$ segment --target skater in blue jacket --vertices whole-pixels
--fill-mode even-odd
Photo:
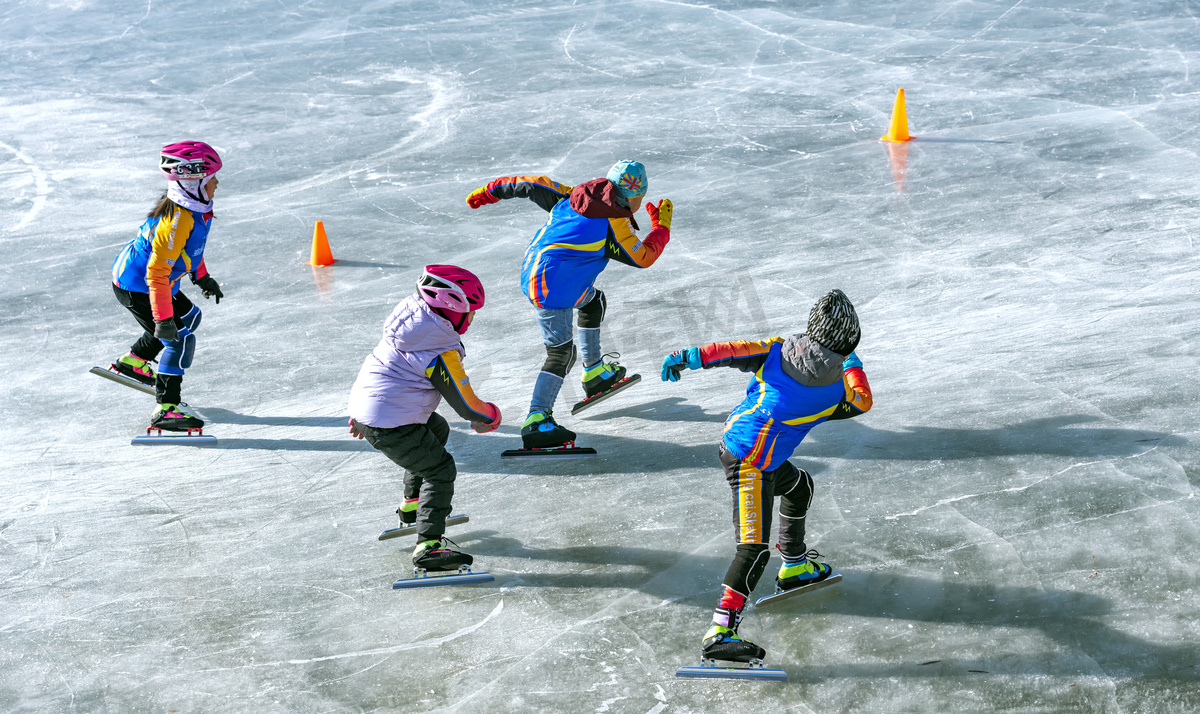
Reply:
[[[813,494],[813,478],[787,460],[810,430],[824,421],[855,417],[870,410],[873,396],[861,363],[854,352],[860,337],[860,325],[852,304],[839,289],[824,295],[811,309],[806,333],[755,341],[713,343],[674,352],[663,359],[662,380],[677,381],[684,370],[728,366],[753,374],[743,401],[727,418],[719,458],[733,494],[736,555],[724,578],[722,594],[711,625],[701,641],[703,658],[739,662],[760,661],[766,655],[762,647],[738,637],[737,628],[746,602],[768,564],[771,519],[775,495],[780,497],[778,546],[784,561],[776,579],[777,589],[785,591],[821,582],[833,573],[829,565],[814,560],[821,556],[805,545],[805,519]]]
[[[673,208],[669,199],[645,204],[653,227],[644,240],[638,239],[635,216],[647,191],[646,171],[640,162],[625,160],[615,164],[606,176],[572,187],[543,176],[511,176],[498,178],[467,196],[468,206],[476,208],[510,198],[527,198],[551,214],[526,250],[521,273],[522,289],[535,309],[547,355],[536,381],[528,415],[521,430],[525,449],[543,449],[569,446],[577,435],[556,423],[551,412],[565,378],[579,355],[585,368],[582,377],[585,399],[575,409],[627,386],[626,369],[603,354],[600,345],[600,329],[607,305],[604,293],[593,286],[596,279],[612,259],[640,269],[654,265],[669,241]],[[579,350],[574,345],[571,322],[574,312],[578,312]]]

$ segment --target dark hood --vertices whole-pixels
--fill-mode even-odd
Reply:
[[[818,387],[830,385],[842,380],[843,376],[842,366],[843,356],[828,349],[805,334],[797,334],[785,339],[781,353],[783,370],[788,376],[805,386]]]
[[[570,194],[570,207],[585,218],[626,218],[630,220],[635,230],[639,228],[631,210],[626,206],[620,205],[616,186],[606,178],[599,178],[576,186]]]

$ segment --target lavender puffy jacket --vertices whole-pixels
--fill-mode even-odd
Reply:
[[[459,352],[460,357],[466,355],[460,337],[447,320],[438,315],[416,294],[400,301],[384,324],[382,339],[364,362],[351,391],[349,402],[349,414],[357,422],[378,428],[390,428],[410,424],[424,424],[442,399],[426,375],[426,369],[440,353],[452,350]]]

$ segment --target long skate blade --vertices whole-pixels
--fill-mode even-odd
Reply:
[[[164,445],[191,446],[216,446],[218,442],[216,437],[211,435],[190,435],[182,434],[176,435],[146,435],[135,437],[131,440],[131,445]]]
[[[756,607],[762,607],[765,605],[773,605],[798,596],[809,594],[826,587],[837,583],[842,580],[842,575],[838,573],[833,573],[828,578],[813,584],[800,587],[781,593],[777,593],[758,599],[755,604]]]
[[[694,667],[679,667],[675,674],[676,678],[699,679],[724,679],[770,681],[787,682],[787,674],[784,670],[759,667],[733,667],[698,666]]]
[[[573,458],[597,456],[596,449],[589,448],[562,448],[540,449],[525,449],[507,450],[501,453],[501,457],[507,459],[521,459],[525,458],[536,459]]]
[[[625,378],[604,392],[576,403],[572,409],[571,414],[574,415],[619,393],[641,381],[640,374],[634,374]]]
[[[446,575],[428,575],[398,580],[392,585],[393,589],[409,589],[444,586],[476,584],[495,581],[493,575],[488,572],[470,572],[462,575],[456,572]]]
[[[155,392],[154,388],[108,369],[97,366],[93,366],[89,372],[144,393],[154,396]]]
[[[414,524],[401,527],[389,529],[382,532],[377,538],[381,541],[391,539],[408,535],[415,534],[418,527]],[[449,516],[444,523],[447,527],[461,524],[469,521],[468,515],[463,514]]]

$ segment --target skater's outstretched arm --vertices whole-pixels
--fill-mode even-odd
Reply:
[[[764,363],[772,345],[776,342],[783,342],[785,338],[776,337],[763,341],[736,341],[712,343],[675,352],[665,357],[662,366],[662,381],[678,381],[683,369],[708,369],[714,367],[732,367],[744,372],[756,372]]]
[[[173,295],[171,277],[176,260],[183,260],[190,272],[189,257],[183,249],[195,225],[190,211],[175,207],[168,221],[166,216],[156,224],[151,245],[151,253],[146,265],[146,282],[149,289],[149,299],[154,320],[158,322],[171,319],[174,315],[172,304]]]
[[[646,203],[646,209],[651,218],[652,229],[644,240],[640,242],[628,218],[611,218],[608,236],[605,246],[606,257],[634,267],[645,268],[654,264],[663,252],[670,239],[670,229],[673,212],[673,207],[670,199],[662,199],[657,207],[652,203]]]
[[[527,198],[548,212],[562,200],[570,195],[573,187],[568,185],[559,183],[545,176],[508,176],[498,178],[468,195],[466,201],[472,209],[498,202],[503,199],[518,198]]]
[[[766,340],[756,341],[734,340],[736,341],[710,343],[700,347],[701,366],[706,369],[717,367],[732,367],[744,372],[755,372],[763,365],[774,342],[784,342],[784,337],[774,337]]]
[[[844,379],[846,395],[829,418],[830,420],[852,418],[869,411],[873,403],[872,393],[860,359],[853,352],[843,361]]]
[[[500,412],[496,405],[480,400],[473,392],[457,351],[451,350],[438,355],[426,370],[426,375],[433,385],[458,415],[472,423],[474,428],[481,433],[492,430],[500,425]],[[476,422],[490,428],[484,429],[474,426]]]

